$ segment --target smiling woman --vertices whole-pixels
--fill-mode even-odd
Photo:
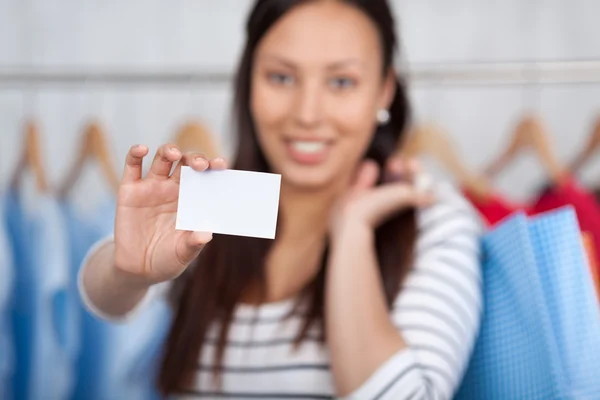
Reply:
[[[388,109],[395,94],[396,86],[395,74],[389,67],[389,60],[382,58],[381,34],[374,20],[367,18],[360,8],[333,2],[318,4],[304,2],[284,15],[269,29],[256,48],[252,76],[251,111],[255,122],[258,139],[271,168],[284,176],[289,185],[318,188],[333,184],[346,185],[372,139],[378,121],[374,117],[378,109]],[[405,94],[399,89],[399,97]]]
[[[119,193],[115,234],[92,249],[81,270],[80,291],[92,313],[112,320],[128,318],[167,288],[176,316],[166,343],[158,384],[163,395],[184,397],[324,399],[337,396],[352,399],[452,399],[468,361],[479,326],[481,303],[481,275],[478,253],[481,226],[467,202],[449,186],[438,183],[430,193],[417,190],[415,164],[391,156],[407,126],[409,109],[402,80],[392,69],[396,40],[392,14],[386,0],[258,0],[247,23],[247,40],[236,81],[235,114],[239,144],[233,168],[282,174],[278,236],[274,241],[197,232],[183,232],[174,230],[181,165],[189,165],[197,171],[227,168],[223,159],[207,160],[197,154],[184,154],[174,145],[163,145],[155,155],[148,177],[141,179],[142,162],[149,148],[135,145],[129,153]]]

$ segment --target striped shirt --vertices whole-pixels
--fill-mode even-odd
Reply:
[[[443,184],[436,188],[438,201],[433,205],[419,211],[415,263],[404,282],[390,312],[390,318],[407,345],[378,368],[363,385],[345,398],[353,400],[451,399],[458,388],[468,363],[479,328],[482,305],[482,283],[480,257],[480,236],[483,228],[478,216],[467,201],[452,186]],[[223,361],[221,387],[213,387],[212,370],[218,327],[213,325],[205,340],[202,356],[199,360],[195,387],[177,397],[183,399],[205,398],[220,399],[330,399],[336,397],[327,346],[318,342],[318,331],[309,331],[308,337],[298,349],[293,349],[293,341],[302,323],[301,316],[286,317],[295,303],[293,299],[256,306],[242,304],[237,307],[229,334]],[[161,284],[153,288],[141,304],[126,317],[131,318],[147,302],[158,296],[163,296],[169,284]],[[110,319],[93,306],[80,285],[80,289],[89,309],[98,316]]]

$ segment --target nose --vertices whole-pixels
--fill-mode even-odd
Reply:
[[[304,82],[299,88],[296,95],[295,110],[295,118],[296,122],[300,127],[309,129],[317,126],[321,123],[323,116],[323,109],[322,104],[323,96],[322,89],[316,80],[311,80],[313,81]]]

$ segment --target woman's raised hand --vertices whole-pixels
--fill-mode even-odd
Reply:
[[[206,243],[212,239],[212,232],[192,232],[175,230],[175,226],[182,164],[200,172],[209,169],[221,170],[227,167],[222,157],[208,160],[200,153],[183,153],[177,146],[168,144],[159,148],[154,157],[150,170],[146,177],[142,178],[143,161],[149,151],[147,147],[142,145],[133,146],[128,153],[118,196],[114,236],[114,261],[117,268],[142,279],[151,284],[173,279],[180,275],[198,255]]]

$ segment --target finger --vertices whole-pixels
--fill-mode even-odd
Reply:
[[[198,172],[202,172],[209,168],[210,164],[208,160],[204,154],[200,153],[193,153],[195,154],[190,154],[189,159],[189,164],[191,168]]]
[[[176,145],[168,144],[160,147],[156,153],[149,172],[148,177],[158,179],[165,179],[169,177],[174,162],[179,161],[183,155]]]
[[[360,191],[372,187],[376,184],[379,174],[379,167],[375,161],[371,160],[366,160],[360,165],[353,187],[354,189]]]
[[[414,184],[405,184],[401,185],[390,185],[389,189],[391,193],[390,197],[397,199],[399,206],[414,206],[418,207],[430,205],[435,199],[434,192],[430,190],[423,190]]]
[[[201,172],[205,170],[209,167],[209,163],[203,155],[199,153],[186,153],[182,158],[176,167],[171,177],[172,180],[179,183],[181,179],[181,172],[182,166],[189,166],[196,171]]]
[[[377,194],[373,196],[373,202],[371,206],[377,213],[375,224],[390,217],[393,214],[407,208],[416,207],[425,207],[431,204],[434,200],[433,194],[429,192],[422,192],[418,190],[411,185],[404,183],[392,184],[383,186],[377,189]]]
[[[217,157],[211,160],[210,161],[210,169],[217,170],[222,170],[227,169],[227,162],[221,157]]]
[[[422,169],[418,160],[414,158],[392,157],[386,165],[386,176],[388,181],[402,181],[411,183],[415,183],[416,176],[419,174]]]
[[[133,145],[130,149],[126,157],[126,160],[122,178],[122,183],[127,183],[134,182],[142,178],[142,172],[143,158],[147,155],[149,150],[147,146],[143,145]]]
[[[396,156],[389,159],[386,164],[385,176],[385,180],[389,182],[392,181],[398,181],[406,179],[407,169],[405,159],[404,157],[398,157]]]
[[[178,249],[177,254],[180,263],[185,266],[189,265],[200,253],[206,244],[212,240],[212,233],[206,232],[197,232],[187,231],[182,233],[181,240],[178,241]]]
[[[417,159],[413,159],[412,158],[405,161],[405,168],[406,180],[412,184],[416,184],[417,178],[420,174],[422,169],[421,170],[420,164]]]

